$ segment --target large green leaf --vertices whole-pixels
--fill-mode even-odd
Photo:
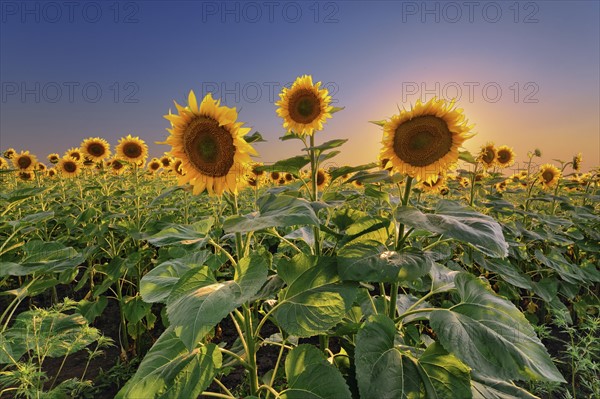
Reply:
[[[0,262],[0,277],[9,275],[20,276],[32,274],[37,272],[52,273],[59,273],[73,268],[84,262],[84,256],[71,247],[66,247],[58,242],[46,242],[38,240],[31,240],[23,246],[25,256],[19,263],[9,262]]]
[[[344,378],[338,369],[327,361],[320,350],[311,345],[306,344],[295,347],[287,356],[285,363],[285,370],[288,384],[288,388],[282,392],[280,397],[283,399],[343,399],[352,397]]]
[[[389,282],[412,281],[426,274],[429,270],[433,262],[425,253],[416,251],[399,253],[395,251],[389,251],[377,241],[365,241],[344,246],[338,253],[337,261],[339,273],[342,280],[377,282]]]
[[[319,220],[314,211],[310,203],[306,200],[286,195],[281,195],[267,194],[260,198],[258,202],[259,211],[243,216],[232,216],[225,220],[223,227],[226,232],[237,232],[244,233],[274,227],[283,227],[297,225],[319,225]]]
[[[438,202],[435,214],[426,214],[412,207],[398,207],[395,213],[396,220],[407,225],[456,239],[470,244],[487,255],[493,257],[505,257],[508,253],[508,245],[504,238],[501,227],[493,218],[479,213],[457,202],[443,200]]]
[[[529,323],[521,312],[510,302],[496,295],[486,283],[469,273],[459,273],[455,278],[454,283],[461,299],[460,303],[449,309],[436,310],[431,313],[430,322],[445,349],[454,354],[472,368],[478,370],[482,375],[502,379],[539,379],[551,381],[565,382]]]
[[[478,375],[477,373],[473,373],[474,378],[471,382],[472,386],[471,388],[474,399],[539,399],[538,397],[517,386],[512,383],[506,381],[502,381],[490,378],[486,378]]]
[[[267,280],[268,268],[271,260],[270,254],[257,252],[240,260],[233,280],[218,283],[208,267],[203,267],[197,270],[191,270],[177,283],[167,301],[167,313],[169,320],[175,331],[189,350],[192,350],[211,329],[232,311],[246,302],[256,294]]]
[[[216,345],[212,343],[189,351],[170,326],[159,338],[144,358],[135,374],[117,394],[116,399],[159,398],[163,399],[196,398],[211,382],[215,375],[217,369],[221,367],[222,356]]]
[[[213,217],[209,217],[188,225],[174,224],[149,237],[148,240],[151,244],[158,246],[162,246],[176,244],[192,244],[203,240],[210,230],[214,222]]]
[[[399,398],[445,398],[450,399],[471,397],[469,369],[455,357],[449,354],[438,345],[432,344],[418,359],[415,354],[416,350],[411,351],[395,345],[396,335],[396,329],[393,321],[384,315],[375,315],[370,317],[357,334],[355,351],[356,373],[361,399],[380,398],[394,399]]]
[[[306,155],[302,155],[278,161],[272,164],[260,166],[255,168],[258,171],[274,172],[273,171],[292,173],[298,175],[300,170],[310,162],[310,158]]]
[[[353,285],[342,283],[337,272],[337,267],[333,258],[309,256],[304,254],[299,254],[290,260],[282,260],[278,262],[277,267],[278,274],[288,285],[280,293],[277,309],[274,313],[276,320],[289,334],[301,337],[307,337],[323,333],[340,322],[351,306],[356,294],[356,289]]]

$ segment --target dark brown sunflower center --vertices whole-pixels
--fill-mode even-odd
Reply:
[[[19,168],[24,169],[30,168],[29,167],[32,165],[32,161],[33,162],[31,158],[27,156],[21,156],[17,161]]]
[[[104,145],[100,143],[90,143],[87,148],[88,153],[93,156],[95,157],[99,157],[103,156],[106,152],[106,149]]]
[[[68,161],[63,164],[63,169],[68,173],[72,173],[76,171],[77,170],[77,166],[75,162],[69,161]]]
[[[552,181],[554,177],[554,173],[550,170],[546,170],[542,173],[542,177],[545,183],[548,183]]]
[[[165,168],[170,166],[170,162],[169,158],[163,158],[161,159],[161,163]]]
[[[118,170],[122,168],[123,166],[124,165],[120,162],[116,160],[114,160],[111,164],[111,165],[114,170]]]
[[[157,162],[152,162],[151,164],[150,162],[150,166],[149,164],[151,170],[156,170],[160,168],[161,164]]]
[[[253,187],[256,187],[257,185],[257,180],[255,178],[251,177],[250,176],[247,180],[248,184]]]
[[[498,154],[498,161],[503,164],[508,163],[511,159],[511,155],[509,151],[505,150],[499,150],[497,156]]]
[[[271,172],[271,174],[270,175],[272,180],[277,180],[281,177],[280,176],[279,172]]]
[[[142,155],[143,150],[141,146],[137,143],[133,142],[128,142],[124,144],[123,148],[123,152],[126,157],[131,158],[133,159],[138,158]]]
[[[493,148],[489,148],[485,148],[481,159],[487,164],[491,164],[494,161],[495,155]]]
[[[308,124],[314,121],[321,114],[321,106],[320,101],[316,94],[312,91],[307,89],[303,89],[296,92],[292,95],[289,101],[289,112],[291,119],[298,123],[304,124]]]
[[[73,151],[75,152],[72,152],[68,155],[70,156],[76,160],[80,160],[81,156],[80,156],[79,152]]]
[[[200,116],[192,120],[185,129],[183,137],[185,154],[194,167],[200,172],[205,175],[213,177],[222,177],[227,175],[234,163],[234,158],[236,150],[231,133],[223,127],[219,125],[217,121],[211,118]]]
[[[449,129],[447,123],[442,119],[438,117],[430,115],[416,117],[401,124],[395,129],[394,142],[393,146],[395,154],[403,161],[413,166],[420,167],[430,165],[444,157],[451,150],[453,143],[453,134]]]
[[[324,172],[322,171],[317,171],[317,177],[316,175],[317,185],[319,186],[323,185],[325,181],[326,177]]]

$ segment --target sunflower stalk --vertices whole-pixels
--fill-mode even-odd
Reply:
[[[396,303],[398,295],[399,285],[398,281],[391,284],[390,293],[390,301],[388,309],[388,316],[392,319],[394,319],[396,315]],[[397,230],[396,245],[395,251],[401,252],[408,235],[409,235],[412,230],[409,230],[405,235],[405,225],[402,222]],[[402,195],[401,204],[402,208],[408,206],[412,183],[413,181],[413,177],[407,175],[404,191]]]

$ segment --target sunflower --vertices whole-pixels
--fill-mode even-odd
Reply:
[[[182,160],[178,159],[176,159],[172,162],[171,166],[171,170],[177,173],[178,175],[183,176],[185,175],[185,171],[182,168]]]
[[[110,155],[110,146],[107,141],[101,138],[98,137],[94,138],[88,138],[83,141],[81,145],[80,149],[84,156],[95,162],[108,158]]]
[[[540,181],[544,188],[547,189],[552,187],[557,184],[561,174],[560,170],[552,164],[545,164],[540,167],[539,171]]]
[[[459,183],[463,188],[467,188],[469,187],[471,182],[470,181],[468,178],[464,177],[460,177],[458,181],[459,181]]]
[[[3,153],[4,158],[8,159],[12,159],[12,158],[16,153],[16,151],[12,148],[6,149]]]
[[[133,137],[129,135],[120,139],[118,144],[115,149],[116,153],[116,158],[126,161],[131,162],[139,166],[139,165],[144,163],[148,153],[148,148],[144,141],[137,137]]]
[[[391,172],[393,169],[392,164],[391,164],[389,159],[385,158],[381,158],[383,159],[380,159],[380,168],[389,172]]]
[[[167,169],[168,168],[169,168],[172,162],[173,161],[171,157],[165,154],[165,155],[160,158],[159,160],[163,168]]]
[[[441,187],[445,187],[446,177],[443,175],[438,174],[437,176],[432,179],[428,180],[421,181],[420,184],[421,187],[425,192],[434,193],[440,192]]]
[[[280,178],[277,183],[280,185],[285,185],[287,183],[284,177],[280,177]]]
[[[34,175],[33,171],[29,171],[23,170],[18,173],[20,179],[26,181],[30,181],[34,179]]]
[[[274,182],[277,182],[280,178],[280,173],[277,171],[271,171],[269,175],[270,179]]]
[[[582,159],[582,155],[583,154],[579,153],[578,154],[574,156],[572,162],[572,166],[574,171],[579,172],[581,167]]]
[[[489,142],[481,148],[477,160],[487,169],[493,167],[496,163],[498,157],[497,150],[494,145],[494,143]]]
[[[77,161],[81,161],[83,158],[83,156],[80,149],[78,148],[72,147],[64,153],[63,158],[72,158]]]
[[[358,180],[355,180],[351,183],[357,188],[362,188],[364,186],[362,182]]]
[[[56,167],[57,167],[60,173],[64,177],[68,177],[68,178],[77,176],[81,172],[82,164],[77,160],[71,157],[64,157],[60,159]]]
[[[182,160],[182,169],[186,174],[178,179],[179,185],[188,182],[192,185],[194,194],[199,194],[207,190],[210,195],[215,194],[220,196],[225,191],[237,193],[238,187],[245,184],[244,174],[251,161],[250,155],[258,155],[253,147],[244,140],[244,135],[248,133],[251,129],[243,127],[243,122],[236,122],[238,116],[236,109],[220,105],[220,100],[214,100],[211,93],[207,94],[198,106],[194,92],[190,91],[188,98],[188,106],[184,108],[175,102],[179,115],[170,114],[165,116],[172,124],[166,143],[172,146],[171,154]]]
[[[251,167],[251,172],[254,176],[259,177],[263,175],[264,173],[264,171],[262,170],[258,170],[259,167],[263,166],[263,163],[253,163]]]
[[[515,159],[515,155],[512,149],[505,145],[497,148],[496,154],[497,155],[496,162],[500,168],[507,168],[513,164]]]
[[[399,173],[406,174],[418,180],[431,180],[458,162],[458,149],[464,141],[472,136],[469,132],[472,127],[468,125],[462,110],[454,108],[454,101],[449,103],[435,98],[424,104],[419,99],[410,111],[402,110],[399,114],[394,116],[383,125],[383,147],[379,155],[380,160],[388,159],[394,171]]]
[[[154,173],[159,170],[162,166],[162,163],[157,158],[153,158],[148,164],[147,167],[148,171],[153,174]]]
[[[290,182],[294,180],[294,178],[292,174],[290,173],[286,173],[285,172],[284,177],[287,182]]]
[[[322,169],[318,169],[316,174],[316,178],[317,188],[322,189],[329,183],[330,179],[329,173]]]
[[[57,174],[57,172],[55,168],[51,168],[47,170],[47,175],[50,177],[55,177]]]
[[[6,159],[2,158],[0,158],[0,169],[8,169],[9,167],[9,165]]]
[[[32,170],[36,167],[37,161],[36,157],[28,151],[22,152],[18,154],[16,152],[11,158],[14,166],[21,171],[28,171]]]
[[[246,182],[249,186],[253,187],[257,187],[259,184],[259,179],[255,176],[246,176]]]
[[[276,111],[279,116],[283,118],[283,127],[288,130],[300,135],[313,135],[315,131],[322,130],[323,126],[327,119],[332,117],[331,112],[333,108],[330,104],[332,100],[327,89],[320,89],[321,81],[313,85],[312,76],[308,75],[304,75],[297,78],[290,89],[284,87],[280,95],[280,100],[274,104],[279,107]]]
[[[108,162],[111,162],[106,164],[108,165],[108,166],[114,174],[119,175],[125,172],[126,168],[125,166],[127,166],[120,160],[115,158]]]
[[[508,180],[505,180],[495,184],[495,188],[498,193],[501,193],[505,191],[509,182],[510,182],[510,179],[506,179]]]
[[[59,154],[55,153],[52,153],[48,155],[47,158],[50,163],[54,164],[58,163],[58,162],[60,158]]]
[[[36,170],[41,171],[43,172],[47,170],[47,167],[44,163],[38,162],[36,166]]]

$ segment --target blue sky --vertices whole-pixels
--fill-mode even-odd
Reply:
[[[351,1],[278,1],[264,2],[218,1],[109,1],[56,2],[0,0],[0,148],[29,149],[40,158],[79,145],[84,138],[101,135],[113,145],[125,134],[138,135],[149,143],[151,155],[159,155],[170,147],[153,144],[166,138],[168,123],[163,117],[173,105],[173,100],[183,103],[190,88],[200,96],[211,90],[227,104],[240,110],[239,119],[262,133],[269,142],[256,146],[264,163],[298,154],[299,145],[276,139],[284,133],[273,104],[282,86],[307,73],[328,86],[338,106],[347,107],[328,122],[316,140],[349,138],[336,164],[359,164],[375,160],[380,147],[381,129],[367,121],[383,119],[421,98],[461,96],[457,102],[475,127],[476,136],[464,144],[472,151],[489,141],[514,147],[521,162],[529,149],[541,148],[544,161],[569,160],[576,152],[583,152],[585,169],[600,164],[600,31],[600,1],[475,2]]]

